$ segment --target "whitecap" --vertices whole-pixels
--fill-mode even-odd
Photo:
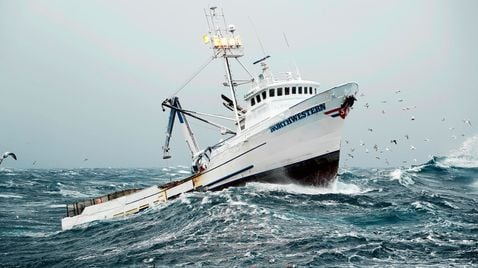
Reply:
[[[67,206],[64,204],[53,204],[48,206],[50,208],[64,208]]]
[[[59,192],[62,196],[69,197],[83,198],[87,198],[89,196],[78,191],[65,189],[61,188]]]
[[[337,180],[328,187],[322,187],[308,186],[293,184],[280,184],[264,183],[256,182],[248,183],[247,185],[254,188],[259,191],[266,192],[278,191],[296,194],[305,194],[309,195],[328,194],[359,194],[365,192],[361,189],[357,185],[341,182]]]
[[[467,138],[459,148],[451,151],[448,156],[438,162],[437,165],[444,168],[453,167],[474,168],[478,168],[478,135]]]
[[[10,194],[0,194],[0,198],[22,198],[24,197],[20,195]]]
[[[392,181],[398,181],[401,185],[405,186],[412,185],[415,183],[412,178],[405,173],[402,169],[396,169],[392,171],[391,171],[389,175]]]

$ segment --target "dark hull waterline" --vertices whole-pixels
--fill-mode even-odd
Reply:
[[[219,190],[233,186],[240,186],[250,182],[257,182],[283,184],[288,184],[292,183],[304,185],[320,186],[325,187],[335,180],[337,174],[339,163],[340,151],[337,151],[330,153],[278,168],[256,174],[215,188],[211,188],[210,190]]]

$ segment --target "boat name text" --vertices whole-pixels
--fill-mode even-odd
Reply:
[[[282,128],[305,118],[309,116],[317,113],[326,109],[326,107],[325,103],[323,103],[293,115],[282,121],[277,123],[270,127],[270,131],[271,133]]]

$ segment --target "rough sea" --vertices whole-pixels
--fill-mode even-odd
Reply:
[[[460,153],[452,155],[437,157],[421,165],[405,167],[341,169],[336,183],[328,188],[253,183],[216,192],[193,192],[135,215],[123,219],[94,222],[69,231],[61,231],[60,221],[66,214],[65,204],[124,189],[150,186],[185,177],[189,170],[181,166],[159,169],[18,169],[0,168],[0,267],[159,267],[182,266],[247,267],[371,267],[429,267],[478,267],[478,155]]]

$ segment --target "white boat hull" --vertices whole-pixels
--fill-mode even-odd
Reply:
[[[258,181],[278,183],[289,183],[293,182],[302,184],[324,186],[330,183],[335,179],[338,169],[342,128],[345,116],[339,114],[339,110],[343,104],[346,97],[357,94],[358,86],[354,82],[328,90],[322,93],[311,97],[293,106],[280,114],[273,116],[225,141],[213,149],[206,169],[200,173],[180,181],[160,186],[154,186],[111,200],[103,200],[99,203],[94,202],[86,207],[69,212],[69,217],[62,219],[62,230],[69,229],[77,225],[93,221],[129,215],[173,198],[183,193],[195,190],[215,190],[234,185],[239,185],[251,181]]]

